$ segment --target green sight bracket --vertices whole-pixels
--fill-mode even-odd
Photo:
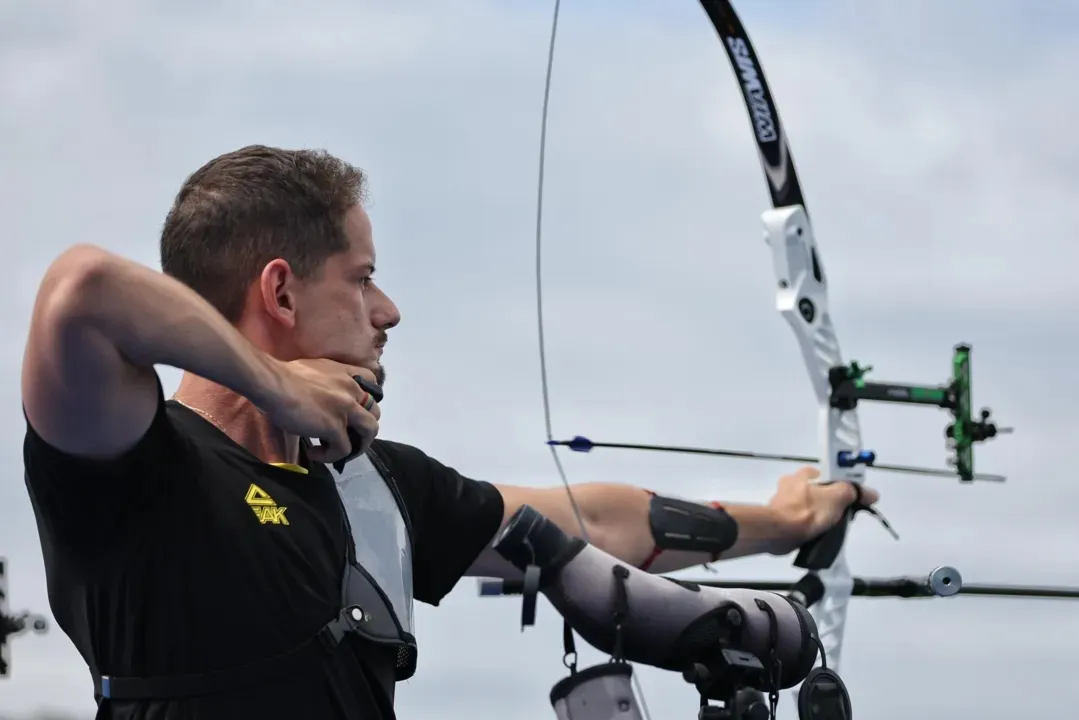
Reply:
[[[975,478],[974,445],[992,439],[998,435],[1012,432],[1012,428],[999,428],[992,419],[990,409],[984,407],[976,420],[972,410],[972,391],[970,357],[972,348],[968,345],[960,344],[954,348],[951,381],[944,385],[935,386],[871,382],[864,380],[872,366],[861,367],[857,362],[833,368],[828,376],[832,387],[830,402],[832,407],[845,411],[854,409],[860,401],[866,401],[935,406],[949,411],[953,420],[945,429],[947,447],[952,452],[948,462],[962,482],[972,482]]]

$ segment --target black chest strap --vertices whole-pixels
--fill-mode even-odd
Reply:
[[[260,686],[265,687],[277,681],[284,681],[312,670],[334,653],[345,637],[356,630],[364,612],[357,607],[346,607],[309,640],[285,652],[244,665],[199,673],[153,677],[121,677],[93,674],[95,697],[99,703],[103,700],[131,700],[172,699],[228,692]]]

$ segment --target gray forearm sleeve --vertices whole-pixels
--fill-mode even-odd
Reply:
[[[710,664],[719,660],[724,646],[747,652],[782,669],[779,687],[790,687],[802,680],[812,668],[817,653],[815,624],[806,609],[775,593],[703,587],[648,574],[620,563],[617,559],[566,534],[531,507],[522,507],[505,527],[494,548],[523,572],[532,564],[540,569],[540,589],[567,621],[585,640],[601,651],[620,654],[623,659],[681,672],[696,663]]]

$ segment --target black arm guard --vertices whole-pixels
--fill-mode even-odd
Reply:
[[[657,550],[669,550],[703,552],[711,555],[714,560],[736,543],[739,530],[737,521],[723,510],[675,498],[653,495],[649,512],[650,527]]]

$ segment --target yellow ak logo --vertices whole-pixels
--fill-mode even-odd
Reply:
[[[267,493],[255,484],[251,484],[245,496],[245,501],[251,508],[261,524],[290,525],[285,515],[287,507],[279,507]]]

